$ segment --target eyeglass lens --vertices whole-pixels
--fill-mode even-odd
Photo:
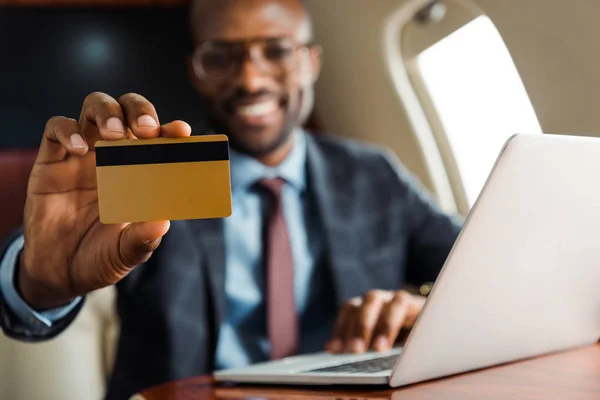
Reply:
[[[242,43],[208,42],[200,47],[195,61],[200,63],[200,67],[206,76],[215,77],[219,77],[228,75],[236,71],[242,64],[245,58],[247,48],[251,59],[263,72],[271,74],[283,73],[294,67],[296,50],[297,47],[293,40],[285,38],[277,38],[254,41],[248,44]]]

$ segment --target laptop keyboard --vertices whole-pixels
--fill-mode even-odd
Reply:
[[[311,370],[306,372],[320,372],[351,373],[375,373],[390,370],[393,368],[399,355],[397,353],[396,355],[373,359],[328,367]]]

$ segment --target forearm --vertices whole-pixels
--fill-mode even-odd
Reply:
[[[83,298],[77,298],[70,303],[62,307],[43,311],[38,311],[29,306],[18,291],[17,282],[19,263],[19,256],[23,248],[23,237],[18,233],[13,239],[9,241],[0,255],[0,323],[6,335],[21,340],[43,340],[54,336],[64,329],[77,314],[82,304]]]

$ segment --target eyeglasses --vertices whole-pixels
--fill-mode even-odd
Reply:
[[[296,69],[299,64],[299,55],[301,50],[305,51],[313,45],[308,43],[303,44],[297,43],[294,39],[286,37],[277,37],[275,38],[260,38],[243,41],[227,41],[211,40],[203,42],[197,47],[193,55],[193,68],[198,78],[205,80],[220,80],[232,77],[239,71],[245,60],[247,55],[254,64],[262,73],[274,76],[280,76]]]

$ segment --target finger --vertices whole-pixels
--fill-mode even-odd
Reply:
[[[363,301],[360,297],[357,301],[353,299],[350,303],[350,308],[347,315],[347,320],[344,339],[344,351],[349,352],[361,352],[364,347],[364,344],[361,339],[357,337],[356,327],[360,318],[360,312]]]
[[[159,137],[177,138],[188,137],[192,134],[192,129],[190,125],[184,121],[180,121],[176,120],[169,123],[165,124],[160,127],[160,132]],[[133,134],[133,132],[130,128],[127,139],[134,139],[138,138]]]
[[[120,267],[132,268],[148,260],[153,251],[157,248],[160,243],[162,237],[166,234],[170,226],[170,221],[156,221],[158,222],[134,223],[123,230],[120,238],[119,247],[119,259],[123,265]]]
[[[381,313],[375,329],[373,347],[377,351],[382,351],[389,350],[397,338],[400,331],[405,321],[408,308],[408,294],[405,292],[397,292],[393,299],[384,306]]]
[[[191,126],[183,121],[174,121],[172,122],[161,126],[160,131],[160,136],[165,137],[177,138],[182,137],[187,137],[191,135]]]
[[[68,154],[76,155],[80,156],[85,154],[88,150],[88,146],[80,133],[80,126],[76,120],[63,117],[53,117],[47,122],[37,158],[36,163],[50,163],[64,160]]]
[[[129,93],[122,96],[118,99],[118,103],[121,105],[125,115],[125,119],[134,136],[138,138],[154,138],[159,136],[161,130],[158,116],[154,106],[144,97],[138,94]]]
[[[121,106],[115,99],[108,95],[100,92],[96,92],[87,96],[83,104],[79,122],[89,146],[94,149],[96,141],[101,139],[108,140],[117,140],[127,138],[127,130],[124,121],[124,115]]]
[[[347,302],[341,309],[336,320],[334,331],[332,336],[332,340],[327,344],[326,349],[333,353],[338,353],[344,351],[344,345],[347,329],[348,323],[348,319],[354,307],[351,302]]]
[[[355,337],[362,340],[361,342],[356,342],[356,346],[352,351],[361,353],[365,351],[369,346],[371,342],[374,329],[384,304],[393,298],[393,293],[391,292],[379,290],[372,290],[365,295],[363,304],[360,310],[360,316],[355,321],[354,331]]]

